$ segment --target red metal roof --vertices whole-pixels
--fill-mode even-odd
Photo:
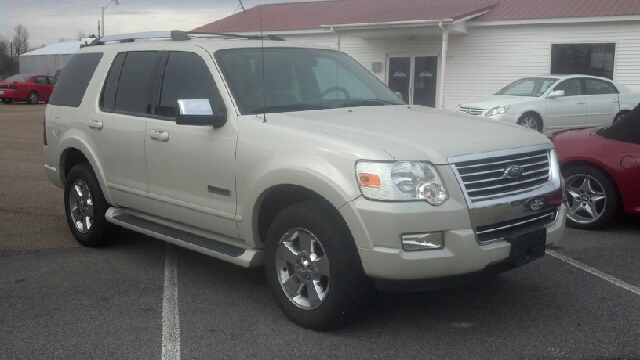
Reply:
[[[476,20],[483,21],[583,17],[633,15],[640,15],[640,0],[338,0],[332,1],[303,2],[260,5],[195,29],[193,31],[216,32],[230,32],[275,31],[318,29],[323,25],[332,25],[362,23],[375,23],[418,20],[460,19],[490,10]]]

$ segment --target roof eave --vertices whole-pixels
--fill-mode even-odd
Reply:
[[[454,19],[450,18],[445,19],[425,20],[393,21],[393,22],[365,23],[338,24],[330,25],[321,25],[321,28],[328,29],[335,31],[362,30],[387,29],[390,28],[405,28],[429,26],[437,26],[441,24],[450,24],[454,23]]]

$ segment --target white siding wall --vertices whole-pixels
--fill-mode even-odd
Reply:
[[[561,43],[616,43],[614,79],[635,91],[640,91],[640,21],[629,22],[551,25],[522,25],[487,27],[469,27],[466,35],[450,35],[447,62],[445,89],[445,107],[451,109],[464,102],[486,96],[494,93],[509,83],[521,77],[549,73],[550,69],[551,45]],[[384,71],[376,74],[382,81],[386,81],[386,65],[388,55],[441,55],[441,36],[410,38],[406,37],[386,39],[364,39],[341,35],[341,50],[349,54],[371,71],[372,62],[382,62]],[[333,33],[320,35],[286,36],[288,40],[310,42],[336,48],[336,37]]]

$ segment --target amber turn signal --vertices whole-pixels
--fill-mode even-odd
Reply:
[[[360,184],[363,186],[379,187],[380,185],[380,179],[378,175],[362,173],[361,173],[359,174],[358,175]]]

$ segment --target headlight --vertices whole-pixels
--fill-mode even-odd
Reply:
[[[498,106],[491,109],[484,115],[486,116],[492,116],[494,115],[507,113],[510,108],[510,105],[506,105],[508,106]]]
[[[361,192],[367,199],[386,201],[414,201],[423,200],[434,206],[440,205],[447,200],[448,196],[444,184],[435,167],[427,162],[415,161],[379,162],[360,161],[356,162],[356,175]]]

